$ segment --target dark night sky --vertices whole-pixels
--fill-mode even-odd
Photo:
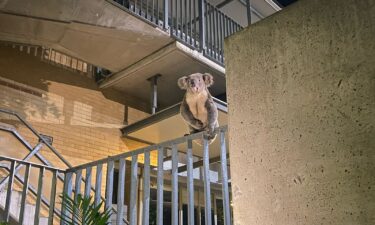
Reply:
[[[273,0],[278,3],[280,3],[278,4],[284,7],[296,1],[297,0]]]

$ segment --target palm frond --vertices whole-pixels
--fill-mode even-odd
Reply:
[[[62,200],[62,205],[64,209],[60,217],[60,218],[64,223],[66,225],[77,225],[75,224],[84,225],[105,225],[109,224],[109,221],[112,214],[112,209],[107,209],[101,210],[102,208],[103,202],[100,202],[96,207],[94,204],[91,197],[82,196],[80,193],[74,200],[69,196],[65,194],[61,196]]]

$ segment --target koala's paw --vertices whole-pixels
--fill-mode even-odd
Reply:
[[[205,126],[204,125],[200,120],[196,120],[196,121],[195,125],[197,129],[201,129]]]
[[[216,136],[216,134],[212,132],[208,132],[203,135],[204,139],[211,140],[215,138]]]

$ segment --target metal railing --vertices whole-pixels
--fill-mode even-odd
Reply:
[[[224,38],[242,29],[241,25],[227,15],[211,4],[206,0],[110,0],[119,4],[127,9],[136,16],[146,20],[148,22],[160,27],[169,33],[174,38],[193,49],[203,53],[207,57],[216,62],[222,65],[224,64]]]
[[[156,225],[163,225],[165,180],[168,176],[170,180],[171,196],[171,224],[175,225],[179,225],[179,207],[183,201],[187,203],[187,211],[188,225],[195,225],[194,206],[200,203],[195,203],[195,197],[197,185],[202,182],[204,189],[204,196],[205,224],[210,225],[215,224],[212,220],[212,197],[211,188],[214,184],[211,181],[210,166],[210,145],[208,141],[203,138],[205,132],[201,132],[158,144],[149,146],[133,151],[120,154],[71,168],[66,170],[66,177],[64,185],[64,193],[72,195],[72,189],[81,190],[77,187],[77,182],[73,178],[79,179],[82,173],[91,174],[92,169],[96,169],[95,188],[96,186],[95,200],[99,199],[102,186],[105,186],[106,203],[104,207],[109,208],[112,206],[112,199],[114,187],[114,170],[116,166],[118,170],[117,191],[117,225],[122,225],[121,215],[124,209],[125,180],[130,179],[130,190],[125,190],[131,194],[128,204],[130,225],[137,225],[137,205],[136,198],[138,191],[138,165],[141,158],[143,158],[143,170],[142,184],[143,190],[141,195],[142,207],[142,225],[148,225],[150,218],[150,192],[151,188],[150,184],[151,178],[156,178]],[[220,145],[221,188],[223,203],[224,225],[231,225],[231,220],[227,164],[227,158],[226,139],[227,127],[222,127],[215,130]],[[202,179],[194,179],[193,145],[195,141],[203,142],[202,153],[203,151]],[[179,169],[178,146],[186,146],[186,167],[185,186],[180,185],[179,180],[183,179]],[[164,169],[165,153],[167,149],[171,149],[171,170]],[[126,161],[130,159],[130,178],[125,177]],[[182,190],[186,190],[187,198],[183,200],[179,195]],[[157,155],[157,162],[151,165],[151,154]],[[91,185],[89,178],[85,183],[85,190],[89,190]],[[106,177],[103,179],[102,169],[106,169]],[[85,191],[85,195],[90,195],[90,191]]]
[[[15,118],[37,137],[39,141],[34,147],[15,129],[11,127],[0,125],[0,130],[4,131],[9,132],[15,136],[20,142],[29,152],[21,161],[26,163],[34,156],[47,168],[48,167],[54,168],[53,164],[49,161],[39,152],[44,145],[61,161],[66,168],[72,168],[72,166],[52,145],[47,139],[42,135],[29,123],[21,116],[16,112],[10,110],[4,109],[0,109],[0,114],[4,114],[12,116]],[[21,176],[17,173],[22,169],[23,163],[19,163],[14,169],[13,174],[19,182],[23,185],[27,187],[34,196],[37,196],[37,193],[35,189],[31,184],[25,183]],[[0,180],[0,191],[5,188],[7,184],[9,184],[12,172],[7,175]],[[52,206],[49,200],[42,195],[41,197],[42,203],[48,208]],[[64,182],[64,175],[58,172],[57,177],[61,182]],[[86,182],[86,177],[81,177],[79,182]],[[60,212],[58,210],[54,210],[55,215],[60,216]],[[96,192],[94,187],[90,187],[92,191]],[[124,219],[123,222],[126,224],[130,224]],[[116,209],[112,208],[113,212],[117,213]],[[104,198],[100,196],[100,200],[104,200]],[[7,168],[2,167],[3,170]],[[4,158],[4,156],[0,156]]]
[[[40,212],[42,207],[42,203],[46,204],[48,209],[48,224],[54,224],[55,214],[60,215],[60,211],[55,208],[56,198],[56,194],[58,178],[58,174],[62,174],[66,171],[60,169],[35,163],[27,162],[8,157],[0,156],[0,160],[2,164],[0,168],[8,172],[8,180],[7,185],[6,198],[4,208],[4,216],[5,222],[9,222],[11,216],[16,217],[18,215],[11,215],[11,211],[10,209],[13,199],[12,197],[15,183],[17,181],[21,184],[22,188],[22,195],[20,203],[19,201],[20,209],[18,217],[13,219],[18,219],[19,224],[23,224],[25,219],[25,213],[27,198],[30,191],[35,197],[34,224],[39,224],[40,220]],[[45,177],[46,171],[50,171],[52,175],[50,194],[49,200],[42,196],[42,192],[45,181]],[[30,176],[30,172],[32,168],[37,168],[39,169],[37,190],[31,186],[29,182]],[[24,177],[17,174],[16,167],[25,166]]]

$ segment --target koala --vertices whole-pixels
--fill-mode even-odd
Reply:
[[[178,85],[182,90],[186,90],[186,92],[180,108],[180,113],[183,118],[188,125],[191,134],[203,131],[208,131],[204,136],[205,139],[213,141],[216,136],[214,133],[215,128],[219,127],[218,118],[218,110],[208,89],[213,83],[213,76],[208,73],[200,74],[202,73],[195,73],[188,76],[181,77],[178,81]]]

